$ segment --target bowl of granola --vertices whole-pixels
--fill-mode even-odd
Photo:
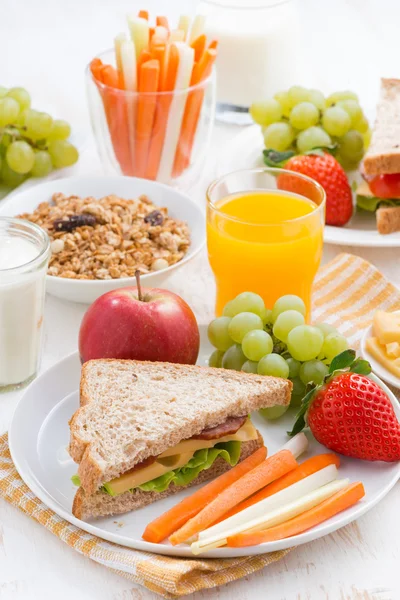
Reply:
[[[84,303],[91,303],[98,297],[110,290],[135,284],[135,271],[139,269],[144,287],[162,287],[172,272],[192,259],[200,250],[205,243],[204,215],[200,207],[184,194],[168,186],[152,181],[120,176],[106,177],[74,177],[56,180],[41,184],[13,196],[0,207],[0,214],[26,219],[37,224],[47,231],[51,241],[52,254],[50,259],[47,278],[47,292],[63,299]]]

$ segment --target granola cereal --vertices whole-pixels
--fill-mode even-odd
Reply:
[[[182,259],[190,246],[190,232],[187,223],[170,217],[166,208],[155,206],[147,196],[141,196],[137,199],[129,200],[112,195],[97,200],[92,197],[83,198],[56,193],[52,196],[52,202],[42,202],[33,213],[25,213],[18,216],[37,224],[47,231],[50,237],[52,252],[48,271],[49,275],[67,278],[93,280],[115,279],[134,276],[137,269],[143,274],[173,265]]]

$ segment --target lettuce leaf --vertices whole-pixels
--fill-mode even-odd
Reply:
[[[357,195],[356,199],[357,207],[367,211],[375,212],[380,206],[400,206],[400,200],[392,199],[382,199],[382,198]]]

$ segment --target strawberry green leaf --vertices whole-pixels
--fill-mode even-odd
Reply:
[[[368,361],[358,358],[351,364],[350,369],[353,373],[356,373],[362,375],[367,375],[371,373],[371,366]]]
[[[294,424],[293,429],[289,432],[287,432],[290,437],[292,437],[301,431],[306,425],[305,417],[308,409],[311,403],[312,398],[317,387],[313,385],[306,394],[302,400],[302,404],[298,413],[296,416],[296,420]]]
[[[350,366],[354,362],[356,354],[354,350],[348,349],[338,355],[332,360],[330,365],[329,372],[331,374],[338,370],[342,370]]]
[[[283,167],[289,159],[293,157],[296,153],[292,150],[282,152],[276,151],[272,149],[264,149],[263,152],[264,162],[267,166],[279,168]]]
[[[327,153],[332,154],[330,155],[335,155],[338,148],[338,144],[330,144],[332,145],[324,146],[317,146],[303,153],[305,155],[314,155],[323,156]]]

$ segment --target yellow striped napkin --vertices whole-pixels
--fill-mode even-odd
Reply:
[[[255,572],[284,557],[290,550],[255,556],[230,559],[188,559],[162,556],[133,550],[104,541],[79,529],[61,518],[47,507],[32,493],[19,476],[12,462],[8,447],[7,433],[0,437],[0,495],[40,523],[66,543],[98,563],[166,598],[177,598],[201,590],[225,584]],[[352,347],[358,346],[362,331],[371,323],[374,312],[379,308],[386,310],[400,309],[400,292],[391,284],[371,265],[357,256],[342,254],[320,270],[315,283],[313,317],[315,321],[325,321],[332,324],[347,336]]]

